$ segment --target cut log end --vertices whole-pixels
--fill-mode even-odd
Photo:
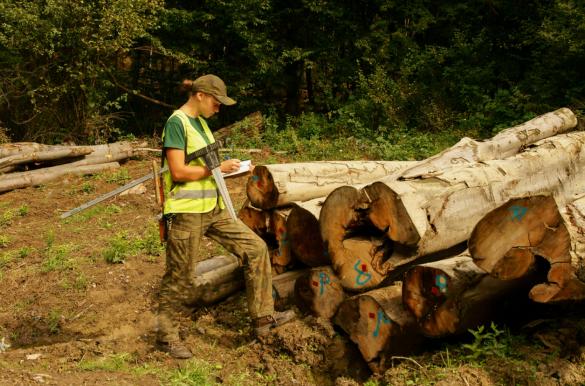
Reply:
[[[368,216],[369,220],[379,229],[387,233],[388,237],[394,241],[404,245],[414,245],[421,239],[415,227],[402,202],[398,199],[398,195],[394,192],[385,184],[381,182],[376,182],[364,188],[364,190],[371,201]]]
[[[522,248],[511,248],[503,257],[502,259],[496,262],[490,274],[494,277],[503,280],[509,280],[521,277],[527,273],[535,263],[535,257],[530,249]]]
[[[331,264],[329,256],[325,251],[322,237],[320,232],[319,221],[310,212],[303,208],[296,206],[291,211],[287,220],[287,226],[291,249],[294,256],[305,265],[312,267],[324,266]]]
[[[251,207],[245,206],[239,211],[238,216],[242,221],[246,225],[254,232],[261,237],[265,236],[268,230],[267,226],[269,213]]]
[[[273,208],[277,205],[279,194],[278,190],[275,185],[274,180],[268,168],[261,166],[256,166],[253,171],[252,175],[248,179],[246,189],[247,196],[253,206],[262,209],[269,209]]]
[[[536,285],[530,290],[529,297],[534,301],[540,303],[548,303],[583,300],[585,299],[585,284],[576,277],[574,267],[568,262],[553,264],[547,275],[548,282]]]
[[[550,229],[559,226],[561,218],[554,200],[551,196],[533,196],[533,197],[511,200],[488,214],[476,225],[469,239],[469,250],[477,266],[496,277],[508,279],[521,277],[533,262],[532,256],[534,252],[531,248],[537,247],[542,243]]]
[[[303,276],[297,279],[295,286],[295,298],[298,306],[304,311],[321,318],[330,319],[334,316],[341,303],[346,297],[342,287],[338,279],[330,267],[313,268]]]
[[[331,259],[332,259],[335,271],[339,278],[341,284],[347,291],[362,292],[374,288],[383,280],[385,276],[379,273],[372,264],[372,261],[380,258],[376,255],[383,252],[379,250],[370,238],[357,237],[344,240],[340,248],[330,249]]]

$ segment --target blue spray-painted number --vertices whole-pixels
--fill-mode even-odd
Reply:
[[[380,329],[381,324],[389,324],[391,321],[391,319],[387,318],[383,311],[380,308],[377,313],[377,318],[376,327],[373,333],[373,337],[378,337]]]
[[[320,294],[321,295],[323,295],[325,287],[326,284],[330,284],[330,278],[328,274],[324,272],[320,272],[319,274]]]
[[[436,286],[439,288],[440,292],[445,293],[447,290],[447,279],[445,275],[441,274],[440,274],[436,276],[435,281]]]
[[[522,219],[526,214],[528,210],[528,208],[523,206],[514,205],[509,208],[509,209],[512,213],[511,221],[512,220],[514,220],[521,221]]]
[[[360,266],[361,260],[358,260],[354,266],[354,270],[358,273],[358,276],[356,276],[356,284],[360,286],[364,285],[371,280],[372,276],[371,274],[362,269],[360,269]],[[364,263],[364,270],[366,266]]]
[[[278,251],[278,255],[281,256],[283,251],[282,248],[287,246],[288,242],[287,232],[283,232],[282,234],[282,238],[281,238],[279,247]]]

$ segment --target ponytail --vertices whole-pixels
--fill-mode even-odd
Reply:
[[[195,92],[194,87],[194,81],[189,79],[184,79],[179,87],[179,91],[182,93],[186,93],[190,95]]]

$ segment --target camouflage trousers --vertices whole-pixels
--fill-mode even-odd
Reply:
[[[274,312],[274,306],[272,294],[272,282],[270,258],[265,242],[241,221],[233,222],[226,210],[221,210],[218,205],[214,210],[207,213],[197,214],[176,214],[173,218],[168,237],[166,251],[166,270],[162,279],[159,296],[158,329],[158,340],[166,342],[174,341],[179,339],[178,330],[177,313],[189,296],[192,285],[192,272],[194,263],[203,260],[199,253],[202,236],[206,236],[218,242],[229,251],[239,257],[243,263],[249,313],[253,319],[269,315]]]

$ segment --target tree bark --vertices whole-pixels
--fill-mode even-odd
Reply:
[[[386,176],[395,174],[407,167],[412,166],[415,162],[407,161],[331,161],[327,162],[297,163],[256,166],[253,171],[252,176],[248,179],[246,189],[247,195],[253,206],[262,209],[268,209],[286,205],[296,201],[307,201],[315,198],[324,197],[336,188],[345,185],[355,185],[369,183]]]
[[[89,147],[82,147],[73,146],[60,149],[16,154],[9,156],[0,159],[0,169],[25,163],[34,162],[40,162],[65,158],[78,157],[92,153],[94,150]]]
[[[469,249],[475,264],[494,277],[507,280],[522,276],[534,266],[538,258],[544,258],[550,265],[546,282],[534,286],[529,295],[532,300],[543,303],[585,299],[585,291],[583,255],[583,234],[585,222],[582,211],[585,207],[585,199],[580,199],[560,207],[553,196],[538,195],[531,197],[511,200],[483,217],[474,228],[469,240]]]
[[[346,297],[342,287],[339,282],[331,267],[324,267],[312,268],[296,280],[295,289],[295,297],[296,303],[302,310],[315,316],[327,319],[331,319],[337,311],[341,303]]]
[[[36,186],[50,182],[69,174],[72,175],[82,175],[93,174],[105,171],[106,170],[113,170],[119,168],[121,165],[117,162],[71,166],[67,168],[58,167],[41,169],[42,173],[22,172],[24,173],[14,173],[7,176],[0,177],[0,193],[20,188],[23,188],[31,186]]]
[[[442,170],[491,160],[507,158],[516,154],[527,146],[545,138],[551,137],[575,128],[577,124],[577,119],[573,112],[567,108],[562,108],[540,116],[521,124],[502,131],[492,138],[485,141],[478,141],[468,138],[463,138],[455,145],[434,156],[430,157],[411,168],[404,171],[401,176],[402,179],[410,179],[422,177],[426,177]]]
[[[192,307],[202,306],[214,304],[226,298],[245,287],[244,272],[237,257],[231,255],[226,256],[216,256],[194,264],[192,270],[191,290],[185,301],[185,305]],[[292,303],[294,296],[294,288],[296,279],[304,274],[306,270],[297,270],[278,275],[272,275],[272,293],[275,304],[275,307],[281,308],[288,304]]]
[[[287,226],[287,219],[290,212],[290,208],[285,208],[283,209],[276,209],[271,211],[270,216],[269,228],[268,232],[274,237],[277,247],[271,251],[271,261],[273,269],[280,274],[290,269],[294,261],[291,250],[290,240],[289,238]]]
[[[276,308],[282,308],[286,305],[290,304],[294,302],[295,283],[298,278],[306,274],[307,269],[296,270],[290,271],[274,276],[272,280],[273,296]]]
[[[527,272],[522,278],[506,281],[493,278],[474,264],[468,252],[452,258],[416,266],[407,271],[403,282],[402,297],[404,305],[415,317],[424,335],[435,338],[466,333],[470,329],[474,329],[481,325],[500,319],[504,315],[511,316],[507,313],[513,313],[513,306],[520,301],[526,301],[528,292],[533,285],[538,282],[537,277],[541,272]]]
[[[382,353],[389,355],[407,355],[416,350],[422,341],[421,335],[416,324],[414,317],[402,306],[400,286],[393,286],[375,290],[348,298],[343,302],[334,318],[334,323],[341,327],[358,347],[364,359],[374,368],[378,367],[374,362],[380,359]]]
[[[444,250],[467,240],[476,224],[490,211],[512,198],[551,193],[568,180],[580,168],[585,166],[585,133],[570,133],[543,140],[533,148],[508,159],[489,161],[468,167],[448,170],[433,177],[421,180],[376,182],[363,188],[369,200],[368,219],[377,229],[385,232],[386,236],[396,244],[413,249],[406,254],[394,253],[382,264],[378,264],[380,273],[385,274],[399,266],[412,261],[421,256]]]
[[[95,173],[102,170],[119,166],[118,161],[128,158],[133,155],[133,148],[130,143],[122,142],[105,145],[98,145],[93,147],[93,152],[77,161],[55,166],[29,171],[4,175],[0,176],[0,192],[24,187],[37,185],[49,182],[70,173],[78,175]],[[98,166],[90,167],[87,165],[98,165],[101,164],[109,164],[105,166]]]
[[[185,303],[188,306],[193,307],[210,305],[221,301],[245,286],[243,270],[240,266],[238,259],[232,255],[226,256],[217,256],[194,264],[192,271],[191,290]]]

